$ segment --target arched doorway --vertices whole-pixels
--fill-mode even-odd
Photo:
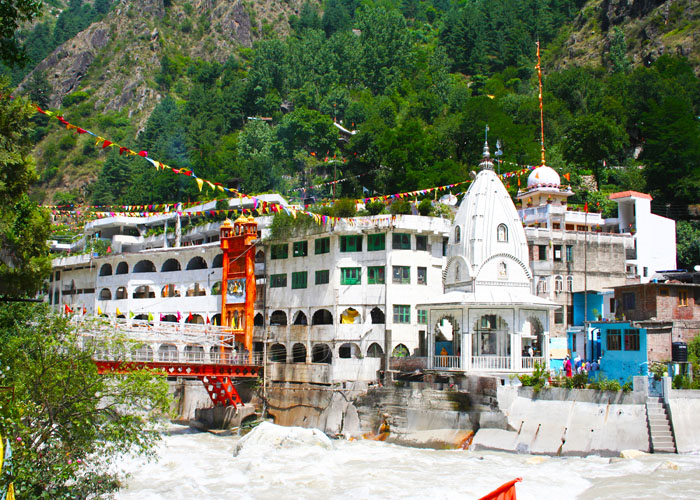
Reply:
[[[381,358],[385,355],[382,348],[379,344],[375,342],[370,345],[367,351],[367,357],[374,358]]]
[[[313,314],[312,319],[312,325],[329,325],[333,324],[333,320],[332,315],[328,310],[324,309],[320,309]]]
[[[349,359],[353,358],[356,359],[361,357],[361,353],[360,349],[358,345],[353,343],[343,343],[339,348],[338,357],[342,359]]]
[[[483,314],[478,318],[473,326],[472,341],[472,365],[474,368],[491,369],[510,369],[511,365],[511,342],[510,329],[508,324],[500,315],[494,314]]]
[[[269,361],[271,362],[286,363],[286,347],[282,344],[278,343],[274,344],[270,347],[269,356]]]
[[[440,318],[435,325],[434,329],[435,335],[435,356],[461,356],[461,344],[460,325],[452,315],[447,315]]]
[[[312,349],[312,362],[317,363],[332,364],[332,352],[330,348],[327,344],[315,344]]]
[[[306,358],[307,350],[305,345],[301,343],[295,343],[292,349],[292,353],[293,363],[306,363]]]

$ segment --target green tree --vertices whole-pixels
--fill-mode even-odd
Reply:
[[[600,187],[600,171],[603,161],[617,158],[626,142],[627,137],[623,129],[611,119],[598,113],[593,115],[583,115],[576,118],[566,134],[566,139],[563,143],[563,153],[566,160],[593,170],[597,182]]]
[[[625,72],[629,70],[630,64],[626,54],[627,50],[627,45],[623,31],[620,27],[614,27],[610,48],[610,61],[613,72],[617,73],[620,72]]]
[[[700,222],[696,221],[678,221],[676,224],[676,244],[677,262],[678,268],[682,269],[693,270],[696,265],[700,265]]]
[[[3,0],[0,4],[0,10],[2,22],[0,22],[0,61],[10,65],[18,64],[26,60],[26,54],[24,48],[16,37],[16,31],[22,23],[31,21],[40,13],[42,5],[42,0],[27,0],[21,1]]]
[[[18,498],[46,499],[107,498],[120,487],[123,475],[113,462],[123,453],[150,454],[159,437],[149,417],[168,412],[169,401],[165,377],[155,377],[149,372],[134,372],[124,375],[99,374],[91,358],[92,352],[83,346],[77,329],[67,318],[54,315],[46,305],[11,304],[0,307],[0,385],[12,388],[12,395],[1,392],[0,421],[4,437],[10,438],[13,449],[13,472],[2,474],[3,486],[13,480]]]
[[[50,227],[48,213],[29,201],[25,193],[36,177],[30,139],[31,131],[30,117],[35,113],[30,104],[19,98],[11,99],[5,82],[0,80],[0,294],[16,296],[33,295],[39,291],[50,270],[47,241]]]

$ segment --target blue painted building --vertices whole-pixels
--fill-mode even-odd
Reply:
[[[621,384],[632,380],[634,375],[648,375],[647,338],[647,332],[645,328],[634,327],[629,321],[615,322],[596,321],[590,322],[586,333],[584,328],[570,328],[568,332],[568,345],[573,358],[578,354],[584,359],[600,359],[600,376],[613,380],[618,380]]]

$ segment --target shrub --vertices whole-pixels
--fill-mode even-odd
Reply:
[[[405,200],[397,200],[392,203],[389,208],[390,213],[393,215],[405,214],[406,215],[411,214],[411,206],[409,202]]]
[[[425,198],[419,203],[418,207],[418,211],[421,216],[431,216],[434,212],[432,203],[429,198]]]
[[[343,198],[336,201],[332,208],[332,215],[336,217],[354,217],[357,212],[356,205],[355,201],[347,198]]]
[[[365,208],[370,215],[377,215],[381,213],[385,210],[385,206],[382,202],[378,201],[374,201],[366,204]]]
[[[550,376],[550,372],[545,369],[545,364],[537,362],[536,361],[532,375],[524,374],[518,377],[524,387],[525,386],[533,387],[535,392],[539,392],[544,387],[545,387]]]

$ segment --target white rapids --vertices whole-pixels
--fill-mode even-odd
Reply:
[[[221,436],[193,431],[185,427],[174,426],[159,447],[160,461],[153,462],[125,459],[121,465],[132,475],[116,497],[121,500],[259,499],[263,500],[298,499],[472,499],[481,497],[512,478],[522,477],[523,481],[517,485],[517,499],[655,499],[694,499],[700,495],[700,455],[648,455],[630,459],[591,457],[581,458],[539,457],[491,452],[451,451],[408,448],[375,441],[330,441],[307,429],[283,428],[270,424],[259,427],[245,438]]]

